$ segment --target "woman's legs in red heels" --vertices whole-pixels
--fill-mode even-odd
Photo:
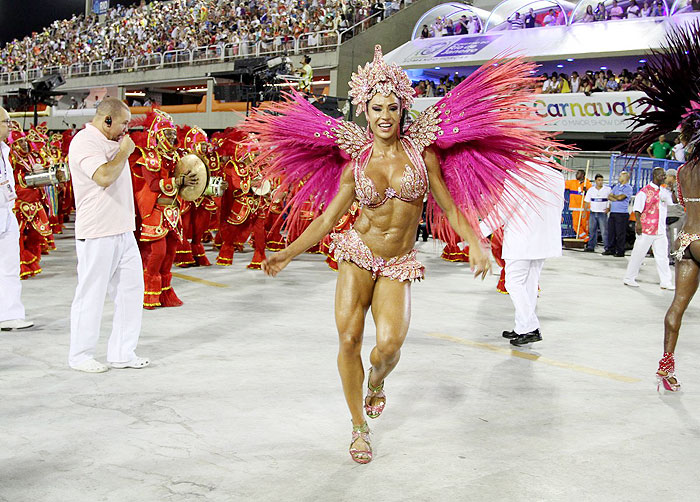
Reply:
[[[674,374],[675,370],[674,352],[676,347],[683,315],[698,288],[700,275],[700,265],[693,259],[685,258],[677,261],[675,266],[676,280],[676,288],[673,301],[666,314],[664,324],[665,331],[664,344],[664,355],[660,361],[657,373],[659,384],[664,386],[665,390],[674,391],[679,390],[680,386]],[[700,256],[700,241],[696,241],[697,246],[690,245],[691,251],[695,251],[694,256]]]

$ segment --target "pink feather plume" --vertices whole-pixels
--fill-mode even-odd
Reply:
[[[539,128],[546,120],[537,118],[534,112],[531,71],[537,66],[518,58],[499,58],[478,69],[433,106],[440,111],[439,129],[432,147],[440,159],[442,173],[449,191],[458,207],[475,230],[480,219],[489,219],[506,209],[518,207],[522,201],[533,198],[521,180],[527,179],[536,185],[544,182],[541,174],[526,163],[534,161],[561,170],[561,165],[550,159],[552,154],[561,155],[566,147],[551,139],[552,134]],[[447,238],[445,217],[431,195],[428,202],[428,216],[439,238]],[[414,132],[409,128],[408,134]]]
[[[339,120],[327,116],[308,102],[304,96],[292,89],[285,97],[284,101],[263,106],[254,112],[239,128],[245,132],[254,134],[258,145],[259,154],[255,161],[267,179],[281,179],[281,190],[294,194],[287,201],[288,216],[286,225],[288,229],[297,223],[301,212],[310,210],[318,214],[333,198],[338,193],[340,177],[351,157],[337,146],[331,129],[339,124]]]

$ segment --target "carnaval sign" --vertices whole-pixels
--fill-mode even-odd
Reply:
[[[582,93],[550,94],[541,94],[535,95],[533,113],[535,117],[549,121],[542,129],[550,131],[575,132],[629,132],[632,128],[631,119],[637,116],[645,111],[645,107],[637,103],[638,99],[645,95],[641,92],[626,92],[592,93],[589,97]],[[411,111],[412,117],[439,100],[439,98],[417,98]]]

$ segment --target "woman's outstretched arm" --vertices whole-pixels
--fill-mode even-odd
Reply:
[[[345,167],[340,180],[339,191],[322,214],[314,220],[300,236],[286,248],[269,256],[262,264],[262,269],[266,274],[274,277],[295,257],[320,241],[334,226],[338,221],[349,209],[355,199],[355,186],[352,163]]]
[[[448,190],[441,173],[438,157],[429,147],[424,153],[424,160],[426,164],[431,191],[435,200],[446,216],[450,225],[461,238],[469,244],[469,260],[475,277],[481,276],[484,280],[491,266],[489,258],[483,251],[476,233],[471,227],[464,215],[460,212]]]

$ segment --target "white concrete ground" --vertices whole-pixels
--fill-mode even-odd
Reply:
[[[673,294],[659,289],[652,259],[647,259],[636,290],[621,285],[626,259],[568,251],[563,258],[547,261],[541,282],[540,314],[544,339],[529,350],[512,350],[500,331],[512,328],[511,300],[495,291],[496,275],[481,283],[471,279],[466,266],[442,262],[432,242],[419,244],[428,279],[413,286],[413,319],[401,362],[386,384],[388,402],[384,415],[370,424],[374,432],[375,461],[365,467],[352,462],[347,452],[351,428],[335,366],[336,342],[332,306],[335,277],[318,256],[304,255],[274,280],[244,268],[252,252],[236,255],[233,266],[178,270],[190,278],[205,279],[209,284],[176,278],[174,285],[185,306],[145,313],[139,353],[154,360],[145,370],[115,370],[93,376],[68,369],[69,309],[76,281],[73,241],[67,236],[58,239],[59,249],[43,260],[44,274],[24,282],[24,301],[37,329],[0,334],[0,500],[5,501],[309,501],[690,501],[698,499],[700,462],[700,354],[698,300],[692,304],[684,322],[677,358],[683,394],[658,396],[653,377],[662,349],[662,321]],[[98,359],[104,360],[110,316],[105,315]],[[372,348],[373,324],[368,315],[365,354]]]

